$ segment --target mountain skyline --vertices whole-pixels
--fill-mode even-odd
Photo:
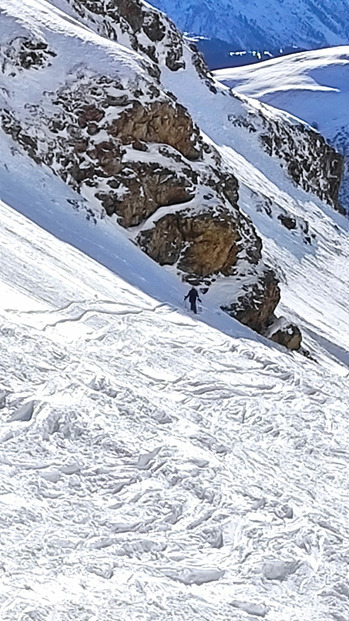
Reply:
[[[151,4],[164,11],[177,25],[182,30],[192,35],[200,35],[213,39],[219,39],[232,45],[232,49],[245,51],[254,50],[276,52],[284,48],[312,49],[349,43],[349,0],[266,0],[260,2],[242,0],[154,0]]]

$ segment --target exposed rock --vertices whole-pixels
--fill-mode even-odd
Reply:
[[[239,297],[237,301],[228,306],[223,306],[222,309],[237,319],[242,323],[259,332],[263,332],[264,329],[273,315],[275,309],[280,300],[280,291],[275,274],[272,270],[266,270],[258,281],[248,288],[245,294]]]
[[[176,262],[179,268],[183,273],[183,278],[192,284],[198,285],[211,276],[219,273],[227,276],[232,274],[232,268],[236,263],[239,250],[238,243],[241,239],[238,221],[232,217],[232,214],[222,209],[218,217],[212,217],[212,213],[203,213],[193,216],[182,211],[164,216],[157,221],[152,229],[143,231],[138,237],[138,241],[142,249],[151,257],[162,265],[172,265]]]
[[[296,219],[293,217],[288,215],[280,214],[279,213],[278,218],[281,222],[288,230],[292,230],[296,228],[297,224]]]
[[[185,67],[185,62],[183,56],[183,42],[182,37],[170,20],[149,5],[145,6],[140,0],[105,0],[103,4],[98,0],[67,0],[85,23],[93,26],[98,33],[112,40],[117,41],[121,35],[128,36],[131,48],[146,55],[152,63],[152,76],[159,78],[160,74],[158,64],[163,54],[165,63],[170,70],[175,71]],[[161,47],[157,45],[160,41],[162,43]]]
[[[216,94],[217,93],[217,89],[214,83],[214,80],[210,71],[209,70],[205,60],[202,54],[198,49],[194,42],[190,42],[190,48],[193,53],[192,58],[192,62],[198,74],[205,82],[210,91]]]
[[[344,166],[343,157],[332,148],[318,132],[300,122],[288,123],[281,117],[271,114],[269,107],[264,104],[258,104],[258,107],[249,102],[235,93],[230,93],[234,97],[241,100],[246,108],[246,114],[237,117],[232,115],[230,119],[233,125],[243,127],[252,133],[259,133],[260,139],[267,153],[271,156],[279,158],[294,182],[308,192],[313,193],[340,211],[343,211],[338,202],[338,197]]]
[[[299,350],[301,346],[302,339],[302,335],[300,329],[295,325],[288,321],[283,317],[279,317],[276,321],[272,322],[265,332],[265,335],[272,340],[277,343],[284,346],[288,349],[293,350]]]
[[[97,192],[96,197],[100,200],[108,215],[117,214],[121,225],[125,227],[137,226],[155,212],[160,207],[188,202],[194,196],[195,188],[188,177],[168,168],[163,167],[155,163],[145,164],[141,162],[133,162],[128,164],[108,182],[109,186],[118,191],[102,192]]]
[[[131,144],[133,140],[147,142],[154,142],[167,144],[173,147],[190,160],[198,159],[202,152],[199,130],[193,123],[191,118],[185,108],[177,103],[171,105],[167,102],[157,102],[144,106],[136,101],[118,116],[106,130],[112,136],[124,144]]]
[[[198,179],[198,173],[191,168],[183,157],[193,160],[202,158],[202,141],[198,129],[185,109],[164,95],[162,100],[142,104],[134,98],[131,91],[126,92],[122,85],[106,77],[91,78],[83,75],[70,85],[65,86],[52,96],[56,111],[53,117],[46,117],[40,108],[32,110],[30,121],[26,124],[18,122],[8,110],[1,114],[3,129],[15,139],[35,161],[54,167],[55,172],[83,194],[85,185],[95,189],[94,196],[109,215],[118,214],[120,224],[126,227],[138,225],[160,207],[187,202],[193,197]],[[147,152],[147,143],[152,143],[155,162],[138,162],[139,155],[132,156],[132,150]],[[146,84],[141,97],[153,98],[153,92]],[[118,90],[122,93],[121,111],[119,107]],[[129,145],[129,156],[125,157],[126,151],[123,145]],[[43,129],[46,125],[46,138],[42,140]],[[228,181],[222,180],[223,187],[228,186]],[[162,156],[157,156],[155,144]],[[104,139],[97,137],[100,132]],[[168,145],[166,152],[164,144]]]
[[[50,65],[51,59],[55,57],[56,53],[50,49],[46,42],[36,38],[16,37],[7,44],[0,45],[0,55],[1,63],[0,67],[2,72],[13,77],[18,72],[25,70],[34,69],[38,70]]]

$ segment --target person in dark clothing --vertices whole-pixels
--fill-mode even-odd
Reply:
[[[196,303],[198,299],[200,303],[202,301],[201,300],[197,291],[193,286],[188,293],[184,298],[184,300],[188,299],[189,297],[190,307],[191,311],[193,311],[196,315],[197,313],[197,307]]]

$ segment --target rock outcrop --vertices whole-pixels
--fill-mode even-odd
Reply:
[[[212,276],[219,274],[226,276],[232,275],[238,258],[241,236],[239,222],[239,218],[235,217],[226,209],[221,208],[219,217],[213,217],[209,209],[196,215],[183,211],[164,216],[157,221],[152,228],[144,231],[138,236],[139,245],[150,256],[162,265],[176,265],[183,274],[183,278],[194,285],[210,284]]]
[[[14,113],[6,109],[1,112],[2,128],[38,162],[46,164],[83,195],[93,196],[109,216],[116,214],[121,225],[127,227],[139,225],[160,207],[187,202],[194,196],[199,173],[186,161],[202,159],[202,141],[199,131],[184,108],[168,97],[153,88],[153,84],[144,81],[141,88],[132,90],[105,76],[76,75],[74,80],[49,97],[51,114],[43,113],[43,106],[32,106],[25,120],[16,118]]]
[[[1,72],[10,77],[14,77],[17,73],[30,68],[39,69],[49,66],[53,58],[57,55],[54,51],[50,49],[47,43],[35,37],[29,37],[17,36],[4,44],[0,45]]]
[[[283,317],[279,317],[278,319],[274,319],[269,326],[265,329],[264,334],[273,341],[289,349],[298,351],[300,349],[302,341],[302,334],[297,326]]]
[[[252,286],[248,286],[246,293],[239,296],[235,302],[221,308],[236,318],[242,323],[250,327],[258,332],[263,333],[266,327],[274,316],[274,311],[280,300],[280,290],[278,285],[278,281],[273,270],[265,270],[261,276]]]
[[[145,55],[152,64],[152,74],[155,78],[160,76],[159,63],[164,62],[170,70],[176,71],[185,67],[185,62],[183,56],[183,38],[170,20],[149,5],[146,5],[140,0],[93,0],[65,0],[86,24],[93,26],[96,32],[109,39],[116,41],[127,38],[129,47],[135,51]]]
[[[319,133],[300,121],[287,121],[285,114],[273,111],[266,104],[256,103],[232,92],[231,96],[244,104],[244,113],[240,115],[230,115],[230,121],[234,127],[244,127],[249,133],[257,134],[264,149],[270,156],[278,158],[282,166],[296,184],[306,191],[314,194],[338,210],[342,211],[338,198],[344,167],[343,157],[329,145]]]

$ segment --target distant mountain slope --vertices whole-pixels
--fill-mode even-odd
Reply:
[[[255,49],[277,49],[287,47],[310,48],[346,44],[349,40],[349,0],[263,0],[263,2],[255,2],[243,0],[152,0],[151,4],[167,13],[184,32],[218,38],[233,43],[236,49],[248,50]]]
[[[217,71],[215,75],[220,81],[237,92],[256,99],[288,112],[308,123],[319,131],[345,157],[345,174],[340,193],[340,200],[345,208],[349,210],[349,46],[306,52],[264,62],[257,65]]]

